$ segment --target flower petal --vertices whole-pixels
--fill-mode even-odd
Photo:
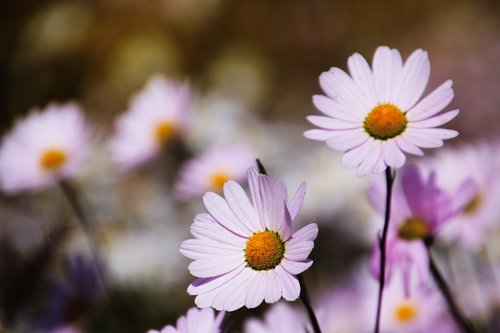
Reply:
[[[224,185],[223,189],[225,198],[229,206],[233,212],[235,216],[239,219],[242,225],[244,225],[253,232],[255,233],[262,229],[262,225],[261,224],[258,216],[248,197],[240,185],[234,181],[230,180]]]
[[[351,76],[355,83],[358,87],[361,93],[366,100],[368,104],[373,105],[373,106],[377,104],[377,97],[375,89],[374,81],[372,72],[368,64],[364,58],[360,54],[356,53],[349,57],[348,61],[348,65]]]
[[[297,277],[292,275],[286,271],[280,265],[275,268],[275,270],[279,277],[281,281],[283,287],[282,294],[283,298],[288,301],[294,301],[299,297],[300,293],[300,285],[298,281]]]
[[[327,140],[327,145],[332,148],[341,151],[346,151],[355,148],[363,143],[368,139],[368,135],[360,128],[356,129],[346,130],[331,131],[332,136]]]
[[[414,128],[430,128],[439,126],[444,124],[450,121],[455,118],[458,114],[460,110],[454,110],[429,118],[420,121],[410,122],[409,125],[410,126]]]
[[[289,210],[291,219],[292,221],[295,219],[299,212],[302,206],[304,199],[306,191],[306,183],[302,182],[296,192],[290,203],[287,205]]]
[[[341,120],[334,118],[322,116],[306,116],[307,120],[313,124],[321,128],[332,130],[337,130],[350,129],[359,128],[362,122],[349,122]]]
[[[235,269],[242,264],[245,260],[242,250],[241,254],[238,254],[230,256],[221,256],[199,259],[192,262],[188,267],[191,274],[197,277],[206,278],[220,275],[225,274]]]
[[[377,49],[374,55],[373,62],[373,71],[375,86],[377,93],[379,103],[387,103],[394,100],[394,92],[396,89],[397,83],[399,82],[403,67],[403,62],[398,50],[394,49],[391,50],[389,47],[383,46]]]
[[[375,142],[372,138],[370,138],[362,144],[346,152],[343,156],[341,162],[342,165],[347,168],[355,168],[359,166],[366,158],[369,153],[370,153]]]
[[[294,275],[298,275],[306,270],[311,266],[313,262],[312,260],[300,261],[289,260],[285,258],[285,259],[282,260],[281,264],[284,269],[289,273]]]
[[[250,284],[246,293],[245,302],[245,306],[248,308],[254,308],[260,305],[264,300],[267,290],[267,278],[266,271],[257,271]]]
[[[334,100],[328,97],[321,95],[313,95],[313,103],[318,110],[331,117],[348,122],[361,123],[364,117],[352,112],[348,112],[351,110],[345,108],[345,107]]]
[[[405,164],[406,159],[405,155],[402,153],[395,140],[387,140],[383,145],[383,155],[385,164],[389,167],[398,168]]]
[[[378,160],[382,153],[382,144],[377,140],[376,140],[372,147],[372,151],[368,154],[364,161],[362,162],[358,168],[357,173],[359,176],[363,176],[367,175],[372,172]]]
[[[207,209],[214,219],[229,230],[242,236],[247,237],[251,235],[252,233],[250,229],[243,225],[241,223],[234,214],[225,199],[215,193],[211,192],[207,192],[203,197],[203,201]]]
[[[430,72],[430,64],[427,53],[420,49],[418,49],[412,53],[404,65],[401,77],[399,92],[396,99],[396,104],[404,110],[408,110],[415,105],[415,104],[422,95],[428,83]]]
[[[405,114],[410,122],[426,119],[436,114],[442,110],[450,103],[454,96],[454,93],[452,87],[452,80],[448,80],[423,99],[410,110]]]

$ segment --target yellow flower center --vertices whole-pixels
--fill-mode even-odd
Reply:
[[[63,151],[59,149],[47,149],[42,155],[40,159],[40,164],[42,168],[48,171],[55,171],[58,169],[66,162],[67,158],[67,154]]]
[[[269,231],[257,232],[249,238],[246,244],[245,253],[246,261],[249,266],[255,270],[269,270],[274,268],[279,265],[283,258],[284,257],[285,247],[284,243],[276,232]]]
[[[211,188],[216,191],[220,191],[223,187],[224,184],[232,178],[226,173],[224,172],[216,172],[212,175],[211,180]]]
[[[365,131],[373,138],[381,140],[386,140],[397,136],[405,130],[407,125],[407,120],[405,114],[397,107],[392,104],[385,103],[387,104],[381,104],[373,108],[366,117],[363,124]]]
[[[395,311],[395,315],[396,319],[400,322],[406,323],[413,320],[417,317],[417,310],[413,304],[407,303],[405,303],[398,306]]]
[[[422,239],[429,235],[429,230],[423,219],[418,217],[411,217],[406,219],[404,223],[399,227],[398,232],[398,236],[404,239],[409,240],[415,240]]]
[[[483,200],[483,198],[481,194],[479,193],[475,196],[474,196],[464,208],[462,212],[463,215],[471,215],[475,213],[481,205]]]
[[[173,123],[166,121],[157,124],[154,135],[156,140],[158,144],[163,144],[174,135],[176,127]]]

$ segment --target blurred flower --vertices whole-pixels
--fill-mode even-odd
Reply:
[[[277,332],[298,333],[303,333],[307,332],[307,322],[302,313],[289,305],[289,304],[280,302],[275,304],[266,312],[264,321],[252,318],[246,321],[244,325],[244,333],[273,333]]]
[[[292,200],[288,203],[286,187],[282,180],[272,180],[266,176],[258,173],[253,169],[249,169],[248,181],[251,195],[251,202],[241,186],[232,180],[224,185],[225,199],[212,192],[208,192],[203,198],[204,203],[210,214],[198,214],[191,228],[191,232],[196,239],[185,240],[181,245],[181,253],[194,260],[189,266],[190,273],[198,278],[188,287],[188,294],[197,295],[195,302],[199,307],[213,307],[219,310],[233,311],[244,305],[249,308],[257,307],[264,300],[268,303],[274,303],[282,297],[287,300],[292,301],[298,298],[300,293],[300,285],[295,275],[300,274],[312,265],[312,261],[307,258],[313,247],[318,230],[317,224],[310,224],[300,229],[292,235],[292,223],[301,208],[305,193],[305,182],[300,186]]]
[[[50,104],[44,110],[33,112],[15,125],[14,129],[4,138],[0,150],[0,181],[2,189],[7,192],[13,193],[25,190],[34,190],[49,186],[58,180],[75,176],[81,168],[86,156],[89,139],[89,130],[79,106],[75,104]]]
[[[398,267],[402,271],[405,294],[409,294],[410,283],[409,279],[411,268],[415,265],[422,280],[426,280],[428,275],[428,260],[427,251],[422,240],[432,237],[457,214],[461,211],[476,193],[476,185],[472,179],[466,179],[451,198],[437,186],[435,173],[431,173],[427,180],[423,180],[419,170],[414,164],[403,169],[401,176],[401,182],[395,184],[392,200],[387,247],[387,277],[390,278],[393,268]],[[381,182],[377,182],[369,189],[368,196],[370,201],[374,207],[382,216],[385,212],[385,185]],[[380,246],[376,244],[372,257],[371,268],[373,275],[378,276],[380,267]]]
[[[165,327],[160,331],[154,330],[150,330],[146,333],[218,333],[222,331],[220,327],[224,317],[224,312],[220,312],[217,316],[214,315],[214,311],[211,309],[198,309],[194,307],[188,310],[186,316],[182,316],[177,320],[176,327],[169,325]]]
[[[317,95],[312,98],[316,107],[327,116],[308,116],[308,121],[321,128],[307,131],[303,134],[309,139],[325,141],[330,148],[345,152],[341,163],[348,168],[358,168],[357,172],[360,176],[384,171],[387,167],[400,168],[405,162],[406,158],[403,152],[418,155],[424,155],[420,148],[434,148],[442,146],[443,140],[458,136],[458,131],[435,128],[453,119],[459,111],[455,110],[436,116],[453,99],[452,81],[448,80],[418,103],[427,85],[430,73],[430,65],[426,51],[419,49],[413,52],[404,65],[398,50],[380,46],[375,53],[371,70],[365,59],[357,53],[351,56],[347,62],[352,78],[337,67],[320,75],[320,84],[327,96]]]
[[[133,168],[154,157],[175,137],[183,133],[189,127],[193,110],[192,103],[193,97],[189,83],[178,84],[161,77],[153,77],[141,93],[133,98],[129,110],[116,121],[116,132],[110,141],[110,149],[113,158],[120,169],[125,170]]]
[[[230,179],[239,182],[243,180],[249,167],[255,164],[255,155],[246,145],[226,145],[213,147],[197,157],[187,162],[180,172],[179,178],[176,184],[176,194],[178,198],[185,200],[197,198],[201,197],[206,191],[222,192],[223,185]]]
[[[65,271],[66,275],[65,279],[54,281],[49,288],[48,296],[35,324],[41,332],[79,332],[81,327],[85,322],[88,316],[100,299],[102,295],[102,289],[96,271],[96,264],[89,259],[80,256],[76,256],[68,259],[65,263]]]
[[[500,226],[498,218],[500,214],[500,176],[497,172],[500,168],[500,142],[480,142],[476,144],[468,144],[452,149],[443,149],[436,157],[429,160],[425,165],[430,168],[436,170],[438,184],[449,193],[454,193],[458,189],[462,182],[468,178],[473,178],[478,187],[478,192],[467,204],[461,213],[454,218],[454,222],[449,224],[443,231],[442,235],[444,239],[456,240],[458,244],[470,250],[478,251],[483,247],[485,238],[488,233],[492,228]]]

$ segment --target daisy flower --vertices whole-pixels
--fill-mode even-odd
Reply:
[[[166,145],[176,136],[186,131],[190,124],[192,109],[192,93],[188,83],[178,84],[161,77],[153,77],[147,84],[143,91],[133,98],[129,110],[116,121],[116,132],[110,141],[110,149],[112,157],[120,169],[127,170],[155,157],[161,150]]]
[[[410,275],[413,267],[417,269],[421,280],[425,281],[428,277],[428,259],[427,250],[422,240],[433,237],[455,216],[461,211],[476,193],[476,185],[472,179],[466,179],[457,190],[453,197],[449,196],[436,185],[436,174],[432,173],[427,179],[423,179],[418,168],[414,164],[403,169],[400,182],[395,184],[393,191],[387,246],[387,278],[391,277],[392,272],[396,267],[402,270],[405,294],[409,294]],[[385,212],[385,194],[386,188],[382,181],[375,183],[368,193],[369,200],[377,211],[383,216]],[[378,277],[380,273],[380,252],[379,245],[375,244],[371,265],[372,275]]]
[[[277,332],[298,333],[305,333],[309,331],[307,328],[308,322],[301,313],[286,303],[281,303],[281,302],[274,305],[266,312],[264,320],[250,319],[245,322],[244,327],[244,333],[273,333]]]
[[[327,96],[319,95],[313,96],[313,104],[327,116],[310,116],[306,118],[321,129],[308,130],[303,134],[309,139],[325,141],[329,147],[344,152],[342,163],[346,168],[357,168],[358,175],[362,176],[371,173],[380,173],[388,167],[398,168],[404,165],[406,158],[404,153],[423,155],[421,148],[435,148],[443,145],[443,140],[458,136],[458,132],[437,127],[448,122],[458,114],[458,109],[437,115],[453,99],[452,81],[448,80],[427,96],[420,100],[428,82],[430,71],[430,65],[426,51],[419,49],[413,52],[404,64],[398,50],[383,46],[376,49],[371,70],[366,60],[357,52],[349,58],[348,65],[351,76],[337,67],[321,74],[319,83]]]
[[[255,155],[247,146],[234,144],[234,145],[217,146],[210,149],[199,156],[187,162],[180,172],[179,178],[175,186],[176,195],[179,199],[186,200],[200,197],[208,191],[222,192],[223,185],[230,179],[240,182],[245,178],[248,168],[255,164]]]
[[[216,317],[212,309],[198,309],[193,307],[188,310],[186,316],[182,316],[177,320],[176,327],[168,325],[160,331],[154,330],[150,330],[146,333],[218,333],[222,331],[220,327],[224,317],[224,313],[220,312]]]
[[[500,142],[479,142],[475,144],[469,144],[454,148],[442,150],[439,154],[426,162],[425,166],[436,170],[437,176],[437,184],[449,193],[455,192],[466,178],[472,178],[478,186],[478,193],[468,202],[463,211],[454,218],[454,222],[444,229],[442,235],[444,239],[455,241],[461,246],[469,250],[478,251],[483,248],[486,237],[490,231],[498,225],[498,218],[500,214],[500,179],[498,172],[500,165]]]
[[[205,194],[203,200],[209,214],[197,214],[190,230],[194,238],[182,242],[180,252],[194,261],[188,266],[191,274],[198,278],[188,288],[188,293],[196,296],[195,302],[200,308],[212,307],[218,310],[233,311],[243,306],[254,308],[263,302],[274,303],[282,297],[289,301],[297,300],[300,293],[300,286],[296,276],[310,267],[313,262],[307,258],[313,248],[318,229],[316,224],[309,224],[292,234],[292,223],[301,208],[305,193],[305,183],[302,183],[292,200],[288,202],[287,189],[282,180],[273,180],[265,175],[259,174],[253,169],[249,169],[248,177],[251,199],[249,199],[240,185],[233,181],[228,182],[223,186],[224,198],[212,192]]]
[[[79,105],[73,104],[50,104],[45,109],[32,111],[25,119],[18,121],[10,133],[4,137],[0,150],[0,186],[6,192],[13,193],[25,190],[35,190],[49,186],[59,180],[75,176],[80,170],[86,157],[90,137],[89,130]]]

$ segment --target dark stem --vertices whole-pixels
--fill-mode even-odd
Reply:
[[[61,189],[63,193],[80,223],[84,231],[90,252],[94,263],[94,267],[97,279],[100,286],[103,292],[106,293],[103,274],[99,266],[99,258],[96,251],[97,247],[97,243],[92,232],[92,228],[89,217],[82,204],[77,192],[70,183],[62,179],[59,183]]]
[[[308,315],[313,328],[314,333],[321,333],[321,330],[317,319],[313,310],[307,290],[301,274],[300,273],[297,277],[301,288],[300,297],[303,303],[306,308],[307,312]]]
[[[385,283],[386,259],[386,245],[390,216],[391,206],[392,190],[395,174],[393,176],[391,168],[387,167],[385,171],[386,181],[386,205],[385,210],[384,223],[381,237],[379,241],[380,253],[379,285],[379,289],[377,303],[376,319],[375,324],[374,333],[380,333],[380,324],[381,308],[383,296],[383,292]]]
[[[457,324],[462,328],[463,332],[470,333],[474,333],[475,331],[471,323],[462,313],[453,297],[450,289],[441,273],[437,267],[435,262],[433,259],[430,248],[430,244],[426,241],[426,246],[428,255],[429,263],[429,267],[432,275],[436,283],[447,303],[450,311]]]

